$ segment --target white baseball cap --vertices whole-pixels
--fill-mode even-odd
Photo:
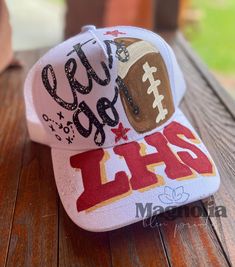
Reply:
[[[161,37],[150,31],[140,28],[125,26],[97,29],[93,26],[89,25],[82,28],[81,33],[69,39],[47,52],[31,69],[26,80],[24,93],[29,134],[32,140],[50,146],[51,150],[56,184],[63,205],[70,218],[79,226],[84,229],[97,232],[110,230],[134,223],[151,215],[149,207],[161,207],[159,212],[171,207],[177,207],[209,196],[218,189],[220,182],[219,173],[209,153],[189,122],[179,108],[179,103],[185,92],[184,78],[171,48]]]

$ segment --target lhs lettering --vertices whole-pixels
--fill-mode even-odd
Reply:
[[[113,148],[114,153],[123,157],[130,171],[131,175],[130,180],[124,171],[117,172],[112,182],[108,177],[103,177],[102,169],[104,169],[103,162],[105,155],[104,149],[99,149],[82,153],[75,155],[70,158],[70,163],[72,167],[81,170],[83,182],[84,190],[77,200],[77,208],[78,212],[91,208],[100,204],[105,201],[112,200],[113,198],[125,196],[123,195],[131,192],[131,190],[148,190],[153,186],[160,185],[163,178],[154,173],[151,167],[158,164],[165,164],[165,172],[168,178],[173,179],[186,178],[190,179],[194,178],[194,171],[202,175],[213,175],[213,165],[206,155],[195,145],[185,140],[197,140],[189,129],[177,122],[173,122],[163,130],[163,134],[159,132],[144,138],[147,144],[155,148],[157,152],[147,155],[143,155],[140,144],[136,142],[132,142],[122,145]],[[176,154],[170,149],[169,144],[174,145],[186,150],[190,150],[195,156],[193,157],[188,151],[181,151]],[[110,182],[101,183],[106,178]]]

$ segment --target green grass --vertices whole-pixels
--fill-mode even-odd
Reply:
[[[189,38],[191,43],[193,47],[209,66],[210,68],[223,73],[231,73],[235,72],[235,0],[193,0],[193,6],[200,11],[201,15],[202,15],[198,25],[191,25],[185,27],[185,35]]]

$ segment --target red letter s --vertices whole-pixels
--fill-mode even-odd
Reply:
[[[180,158],[185,164],[193,169],[200,174],[204,175],[213,173],[213,166],[209,159],[208,158],[199,148],[192,144],[186,141],[179,137],[179,135],[182,135],[188,139],[190,139],[197,140],[193,134],[190,129],[189,129],[177,122],[172,122],[170,125],[165,128],[163,132],[166,137],[170,143],[179,147],[187,149],[193,152],[196,156],[196,158],[193,158],[188,152],[184,151],[177,152],[177,153]]]

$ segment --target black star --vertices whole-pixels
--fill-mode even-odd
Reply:
[[[48,126],[51,128],[52,132],[55,131],[55,130],[52,124]]]
[[[63,119],[64,119],[64,117],[61,111],[56,114],[58,115],[60,120]]]
[[[70,136],[69,135],[66,139],[68,142],[68,144],[71,144],[73,139],[72,140]]]

